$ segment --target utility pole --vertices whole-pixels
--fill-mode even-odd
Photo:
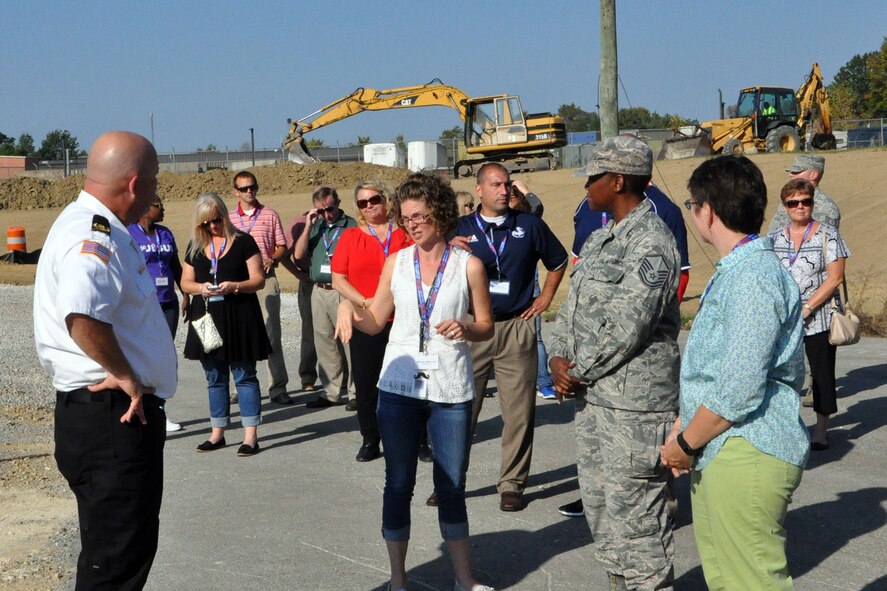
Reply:
[[[151,140],[152,145],[156,146],[155,142],[154,123],[154,116],[153,111],[150,115]]]
[[[601,123],[601,140],[618,135],[618,69],[616,23],[616,0],[600,0],[601,13],[600,24],[601,57],[599,83],[599,111]]]
[[[252,167],[256,167],[255,152],[254,131],[253,127],[249,128],[251,137],[251,145],[252,163]]]

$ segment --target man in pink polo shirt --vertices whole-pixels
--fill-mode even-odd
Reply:
[[[251,235],[257,244],[262,255],[266,278],[265,287],[256,293],[260,303],[267,333],[272,346],[267,363],[270,384],[269,397],[272,402],[284,405],[290,405],[294,402],[287,393],[288,376],[281,344],[280,301],[280,290],[275,271],[276,266],[286,254],[287,250],[283,227],[278,212],[259,203],[257,196],[259,188],[255,175],[248,171],[241,171],[235,175],[233,182],[233,193],[239,202],[229,211],[229,219],[236,228]]]

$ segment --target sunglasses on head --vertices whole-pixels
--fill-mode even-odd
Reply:
[[[381,203],[383,199],[382,195],[377,194],[367,199],[361,199],[356,201],[358,209],[365,209],[369,205],[377,205]]]
[[[259,188],[257,184],[251,184],[251,185],[240,187],[235,187],[235,189],[239,192],[244,193],[249,191],[253,192],[257,192]]]
[[[814,204],[814,200],[811,196],[803,199],[790,199],[785,201],[784,205],[789,208],[795,208],[801,205],[806,207],[810,207]]]
[[[221,224],[223,220],[224,219],[220,216],[210,220],[204,221],[200,224],[205,228],[206,228],[210,226],[210,225]]]

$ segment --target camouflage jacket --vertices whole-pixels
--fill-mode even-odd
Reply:
[[[812,215],[813,220],[824,222],[833,226],[839,228],[840,220],[841,216],[839,208],[832,198],[831,198],[817,186],[814,195],[814,205]],[[768,234],[783,228],[789,223],[789,219],[784,207],[780,203],[769,226]]]
[[[680,270],[679,254],[672,233],[653,210],[649,200],[645,199],[616,226],[612,220],[604,227],[592,233],[582,248],[579,261],[572,273],[569,293],[558,314],[548,349],[549,356],[559,356],[575,362],[576,367],[570,372],[587,386],[586,397],[591,404],[634,411],[676,411],[678,406],[680,353],[676,341],[680,326],[680,313],[676,295]]]

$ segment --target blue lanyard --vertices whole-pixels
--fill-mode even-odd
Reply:
[[[731,253],[735,251],[742,246],[760,237],[758,234],[754,233],[744,237],[732,247]],[[716,272],[709,281],[700,298],[700,310],[702,307],[707,295],[714,284],[718,274]]]
[[[417,298],[421,323],[420,324],[420,352],[427,353],[430,336],[430,318],[438,295],[450,252],[450,246],[448,245],[445,250],[436,275],[431,287],[427,299],[424,296],[419,258],[418,247],[414,249],[414,268],[416,280],[417,292]]]
[[[383,243],[370,224],[368,222],[367,226],[370,232],[379,243],[382,247],[384,255],[387,259],[389,252],[393,226],[391,222],[389,222],[388,225],[387,237],[384,243]]]
[[[602,227],[606,226],[608,221],[608,215],[606,212],[602,212],[601,215],[601,223]]]
[[[491,252],[493,254],[497,269],[498,279],[501,279],[501,272],[499,259],[504,250],[508,236],[508,232],[506,231],[497,251],[493,244],[492,235],[492,223],[490,226],[490,236],[487,236],[478,212],[475,212],[474,216],[477,225],[485,239]]]
[[[240,212],[242,211],[239,203],[236,212],[240,221],[241,230],[245,231],[249,235],[258,219],[260,213],[263,207],[264,206],[260,205],[256,208],[254,212],[254,216],[248,228],[246,228],[246,224]]]
[[[808,225],[805,231],[802,239],[796,250],[791,253],[788,260],[790,267],[794,265],[799,255],[802,245],[806,242],[813,227],[813,220]],[[790,224],[787,224],[785,229],[788,242],[790,247],[792,246],[790,230]]]
[[[327,236],[327,232],[330,228],[329,226],[321,232],[321,234],[324,245],[325,252],[327,261],[330,261],[332,256],[331,249],[334,245],[338,236],[341,231],[341,227],[337,228],[328,241]]]
[[[211,238],[210,242],[211,264],[211,273],[213,276],[213,284],[217,285],[218,260],[223,254],[225,250],[227,242],[227,236],[223,242],[220,248],[219,256],[216,258],[214,244]]]

